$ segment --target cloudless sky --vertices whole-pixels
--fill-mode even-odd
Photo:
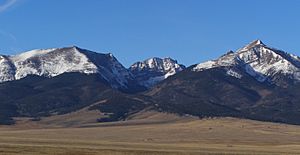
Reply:
[[[134,62],[151,57],[171,57],[186,65],[189,65],[215,58],[230,50],[236,50],[241,47],[256,39],[260,39],[267,45],[281,49],[300,56],[300,0],[0,0],[0,54],[15,54],[29,50],[35,49],[70,46],[74,45],[91,50],[104,53],[111,52],[127,67]]]

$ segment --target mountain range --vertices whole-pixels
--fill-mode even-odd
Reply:
[[[269,47],[260,40],[256,40],[236,51],[229,51],[219,58],[187,67],[170,58],[151,58],[134,64],[126,68],[111,54],[103,54],[75,47],[71,47],[40,50],[34,50],[12,56],[0,55],[0,124],[14,124],[14,117],[31,117],[36,118],[69,113],[87,107],[91,110],[98,110],[106,115],[98,118],[97,122],[125,120],[135,113],[147,110],[153,110],[161,112],[175,113],[179,115],[191,115],[199,117],[235,117],[294,124],[300,124],[300,99],[299,95],[300,77],[300,58],[284,51]]]

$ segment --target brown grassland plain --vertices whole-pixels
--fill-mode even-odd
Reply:
[[[22,155],[37,155],[41,154],[52,155],[92,155],[96,154],[105,155],[187,155],[210,154],[230,154],[243,155],[247,154],[258,155],[295,154],[300,154],[300,126],[272,123],[230,118],[215,118],[209,119],[181,118],[164,114],[156,114],[149,117],[142,117],[127,121],[111,123],[92,123],[84,126],[72,127],[63,127],[56,126],[52,127],[43,125],[43,119],[40,123],[28,122],[23,122],[13,126],[4,126],[0,127],[0,154],[11,155],[21,154]],[[44,121],[49,123],[49,120]]]

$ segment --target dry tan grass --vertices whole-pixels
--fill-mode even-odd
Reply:
[[[135,155],[142,154],[152,155],[171,154],[185,155],[196,154],[300,154],[300,127],[297,126],[238,119],[230,118],[204,119],[200,120],[193,118],[184,118],[174,117],[170,115],[160,114],[143,113],[142,115],[135,116],[134,120],[124,122],[97,124],[92,124],[88,127],[74,128],[60,128],[26,129],[18,127],[4,127],[0,128],[0,154],[92,154],[123,155],[131,154]],[[159,123],[157,120],[163,120]]]

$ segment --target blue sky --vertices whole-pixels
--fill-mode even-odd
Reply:
[[[151,57],[171,57],[186,65],[189,65],[215,58],[230,50],[235,50],[256,39],[260,39],[267,45],[279,48],[294,54],[300,55],[300,0],[294,0],[0,0],[0,54],[16,54],[28,50],[42,48],[62,47],[74,45],[84,48],[104,53],[111,52],[127,67],[134,62]]]

